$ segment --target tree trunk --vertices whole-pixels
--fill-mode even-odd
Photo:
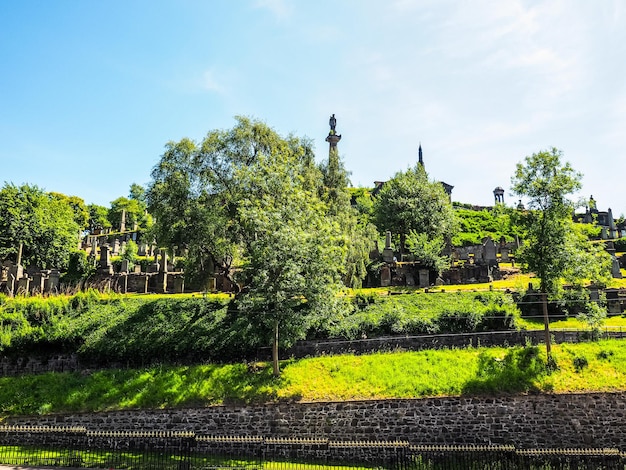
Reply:
[[[272,348],[273,371],[273,375],[276,377],[280,376],[278,348],[279,336],[279,323],[276,319],[274,327],[274,336]]]
[[[546,349],[547,359],[547,365],[551,364],[552,360],[551,351],[551,342],[549,326],[549,320],[547,302],[547,295],[545,291],[542,291],[542,305],[544,321],[544,328]]]

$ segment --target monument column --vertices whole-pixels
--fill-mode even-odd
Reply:
[[[336,134],[336,119],[334,114],[332,114],[329,120],[330,129],[329,134],[325,139],[329,144],[329,158],[332,158],[332,155],[338,155],[337,144],[341,139],[341,135]]]

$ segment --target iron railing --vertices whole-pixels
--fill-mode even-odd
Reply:
[[[0,465],[27,467],[66,467],[79,468],[191,470],[311,470],[334,469],[447,470],[520,470],[525,469],[540,470],[626,469],[626,454],[617,449],[517,449],[512,446],[485,446],[415,445],[402,441],[377,441],[365,442],[318,439],[211,436],[201,436],[191,432],[155,431],[92,431],[79,427],[57,427],[8,426],[0,428]]]

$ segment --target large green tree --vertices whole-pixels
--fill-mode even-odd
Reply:
[[[607,255],[595,245],[591,244],[573,228],[571,219],[575,206],[571,198],[581,187],[582,174],[574,170],[569,163],[562,161],[562,152],[554,147],[526,157],[524,161],[517,164],[515,172],[511,179],[513,192],[527,201],[527,210],[520,214],[520,221],[524,229],[522,246],[516,257],[540,279],[540,289],[544,296],[543,306],[546,337],[546,347],[550,360],[550,347],[549,320],[547,310],[547,296],[557,294],[563,281],[577,283],[584,279],[596,280],[607,277]]]
[[[262,122],[238,116],[236,125],[232,129],[210,131],[200,145],[188,139],[168,143],[164,154],[152,173],[153,180],[148,189],[147,198],[150,211],[156,218],[154,230],[159,245],[184,247],[187,251],[186,272],[201,280],[219,270],[245,288],[237,296],[239,308],[246,314],[254,338],[273,347],[275,373],[278,373],[278,346],[285,346],[302,335],[311,319],[320,315],[332,302],[339,285],[337,281],[345,266],[346,239],[337,222],[331,217],[327,218],[331,205],[320,196],[321,172],[315,164],[310,141],[290,136],[283,138]],[[238,267],[236,280],[232,267]]]
[[[423,233],[429,238],[438,238],[449,239],[454,232],[456,227],[455,215],[449,197],[440,183],[429,180],[428,176],[422,165],[418,164],[404,172],[399,172],[390,180],[386,182],[375,198],[374,205],[374,213],[375,221],[379,231],[383,232],[388,230],[400,236],[400,250],[404,253],[406,236],[412,231],[418,234]]]
[[[0,191],[0,259],[10,259],[16,263],[20,245],[22,245],[22,265],[32,265],[42,269],[56,268],[63,269],[67,267],[70,253],[77,249],[79,229],[75,209],[69,198],[47,193],[38,187],[25,184],[20,187],[7,182]]]

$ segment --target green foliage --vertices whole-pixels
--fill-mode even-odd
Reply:
[[[445,247],[445,242],[442,236],[433,237],[431,238],[425,233],[418,233],[412,230],[408,234],[406,242],[409,252],[422,264],[439,273],[450,267],[450,260],[448,256],[443,256],[442,253]]]
[[[316,332],[317,337],[337,337],[351,339],[402,334],[421,334],[482,331],[486,330],[515,328],[515,322],[519,312],[511,296],[501,292],[459,292],[447,294],[411,294],[379,297],[358,295],[354,296],[352,313],[335,317],[333,322],[327,324],[324,332]]]
[[[70,206],[74,214],[74,220],[81,231],[89,227],[89,220],[90,214],[87,206],[85,205],[84,200],[76,196],[68,196],[61,193],[51,192],[50,195],[61,202]]]
[[[500,204],[491,209],[475,210],[456,208],[455,213],[459,222],[459,230],[452,239],[452,244],[456,246],[476,245],[481,243],[485,237],[491,237],[493,240],[498,241],[503,238],[507,241],[513,241],[519,233],[519,229],[515,224],[514,209],[508,208]]]
[[[519,196],[527,197],[529,210],[521,215],[520,220],[525,230],[523,244],[517,258],[527,266],[528,270],[535,273],[540,280],[542,292],[555,293],[558,289],[564,276],[573,280],[599,275],[603,269],[598,263],[595,255],[599,253],[589,243],[583,244],[584,238],[577,233],[571,220],[574,205],[568,198],[581,187],[581,174],[574,171],[569,163],[561,163],[562,152],[555,148],[526,157],[524,163],[518,163],[512,181],[512,191]]]
[[[125,259],[133,263],[137,260],[138,248],[137,244],[132,240],[130,240],[126,242],[126,244],[124,250],[122,254],[122,259]]]
[[[62,277],[61,281],[64,283],[74,283],[83,279],[85,279],[95,271],[95,268],[92,264],[86,252],[82,250],[76,250],[70,254],[68,266],[67,270]]]
[[[477,367],[478,371],[475,378],[469,381],[465,386],[464,393],[491,393],[495,390],[507,393],[515,393],[521,390],[528,391],[537,391],[536,381],[548,373],[545,362],[540,358],[538,346],[530,346],[510,348],[502,355],[494,355],[492,350],[486,349],[479,354]]]
[[[118,228],[121,224],[122,213],[125,217],[126,230],[129,230],[133,228],[134,224],[137,224],[139,228],[149,228],[152,223],[152,217],[146,213],[146,204],[142,200],[136,199],[131,199],[124,197],[120,197],[111,202],[111,206],[107,215],[108,220],[111,226]]]
[[[456,229],[456,218],[448,196],[439,182],[429,181],[428,176],[422,166],[418,164],[414,168],[410,168],[405,172],[399,172],[390,180],[386,182],[376,197],[374,203],[374,213],[376,225],[381,233],[387,230],[400,236],[400,249],[404,253],[404,239],[412,230],[418,233],[425,233],[429,238],[442,237],[446,239],[452,236]]]
[[[111,223],[108,219],[108,210],[106,207],[95,204],[90,204],[87,206],[89,214],[89,222],[88,220],[89,231],[93,234],[95,231],[104,229],[111,228]]]
[[[11,259],[16,263],[20,243],[24,244],[21,263],[26,266],[31,265],[44,269],[53,268],[66,269],[69,259],[70,253],[75,250],[78,242],[79,226],[76,221],[77,216],[69,200],[53,196],[35,186],[23,185],[19,187],[8,183],[0,190],[0,259]]]
[[[586,357],[584,356],[575,356],[573,359],[573,364],[576,371],[580,373],[584,369],[588,367],[589,363]]]

